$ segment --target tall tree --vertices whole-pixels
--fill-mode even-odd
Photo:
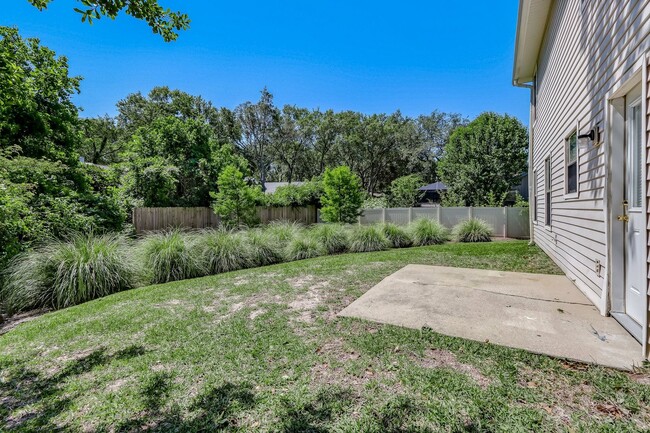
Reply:
[[[160,34],[166,42],[176,40],[178,36],[178,31],[188,29],[190,22],[189,17],[183,13],[164,8],[159,4],[157,0],[76,0],[80,7],[75,7],[74,11],[80,14],[83,22],[87,21],[91,24],[94,19],[99,19],[104,16],[114,19],[122,11],[134,18],[144,20],[150,27],[155,34]],[[52,0],[27,0],[34,6],[41,10],[46,9],[49,4]]]
[[[304,180],[310,176],[311,172],[307,163],[308,155],[314,145],[315,137],[315,118],[312,112],[306,109],[294,106],[286,105],[282,110],[279,117],[279,123],[272,141],[272,157],[277,164],[278,180],[291,182],[297,179]]]
[[[139,92],[133,93],[117,103],[118,114],[117,119],[119,126],[125,129],[127,133],[134,134],[140,127],[148,126],[156,119],[160,117],[175,117],[182,120],[193,119],[199,120],[211,126],[215,131],[221,128],[222,117],[219,112],[212,104],[201,97],[189,94],[180,90],[173,90],[166,86],[159,86],[153,88],[146,96]]]
[[[311,176],[322,175],[327,167],[336,165],[336,153],[335,148],[341,130],[337,115],[332,109],[322,112],[317,110],[312,113],[315,127],[315,137],[312,149],[310,153],[313,163],[308,166],[312,169]]]
[[[0,27],[0,191],[0,205],[3,221],[0,225],[0,263],[31,243],[72,230],[87,230],[120,229],[125,216],[119,207],[112,178],[104,172],[93,171],[91,166],[80,164],[78,160],[79,139],[78,126],[78,110],[71,101],[71,96],[78,92],[81,77],[70,77],[66,57],[57,57],[53,51],[41,45],[37,39],[23,39],[15,28]]]
[[[482,114],[465,126],[458,128],[451,136],[439,165],[441,179],[448,187],[447,203],[464,206],[477,206],[494,205],[495,198],[504,197],[512,187],[519,183],[521,174],[526,170],[527,161],[528,131],[517,118],[489,112]]]
[[[418,145],[406,149],[407,154],[406,157],[409,162],[409,170],[413,172],[417,172],[421,174],[425,182],[434,182],[438,180],[437,167],[438,163],[444,152],[445,145],[448,143],[450,135],[459,127],[467,124],[468,120],[459,114],[453,113],[446,113],[438,111],[434,111],[428,115],[419,115],[415,121],[415,126],[419,135]]]
[[[273,96],[265,87],[261,92],[260,100],[256,103],[246,102],[236,108],[235,114],[240,124],[241,130],[241,136],[238,141],[238,146],[246,157],[252,164],[259,177],[260,183],[264,192],[267,178],[267,173],[271,163],[270,147],[278,126],[279,116],[279,112],[273,103]]]
[[[39,40],[33,38],[23,39],[16,28],[0,27],[0,148],[6,149],[18,145],[23,156],[38,158],[46,157],[50,159],[70,162],[76,158],[78,109],[72,102],[71,97],[79,91],[81,77],[69,75],[67,58],[63,56],[57,57],[53,51],[41,45]]]
[[[84,157],[85,161],[95,164],[109,164],[121,161],[121,154],[127,150],[127,146],[128,140],[124,133],[123,129],[119,127],[115,119],[107,115],[102,117],[82,119],[80,125],[82,133],[82,139],[81,146],[79,150],[80,155]]]

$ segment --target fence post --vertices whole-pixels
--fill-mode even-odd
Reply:
[[[382,223],[385,224],[386,220],[386,208],[382,208]]]
[[[412,223],[413,219],[412,215],[413,213],[413,208],[411,207],[409,207],[408,212],[408,222],[409,224]]]
[[[504,216],[504,223],[503,238],[507,238],[508,232],[508,216],[507,207],[504,206],[503,208]]]
[[[441,223],[441,207],[443,207],[439,205],[436,209],[437,209],[436,214],[438,224],[439,223]]]
[[[473,215],[473,211],[472,206],[469,206],[468,211],[469,219],[472,219]]]

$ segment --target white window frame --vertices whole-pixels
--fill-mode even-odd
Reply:
[[[544,202],[544,223],[547,228],[552,228],[552,161],[551,155],[548,155],[544,160],[544,193],[545,197]]]
[[[533,173],[533,196],[532,194],[533,200],[532,204],[533,208],[533,219],[534,225],[538,223],[539,214],[538,205],[539,200],[538,199],[538,174],[537,170],[534,170]]]
[[[564,139],[564,199],[568,200],[578,198],[580,193],[580,149],[578,137],[580,129],[578,124]],[[575,164],[576,176],[576,180],[575,191],[570,192],[568,183],[569,175],[569,166]],[[571,162],[569,159],[570,157],[570,143],[571,139],[575,134],[575,161]]]
[[[640,212],[643,210],[645,197],[644,190],[644,168],[645,162],[643,159],[643,148],[644,144],[643,135],[643,129],[642,131],[640,141],[640,155],[635,155],[633,151],[637,149],[627,151],[625,157],[627,164],[630,168],[637,162],[635,158],[639,158],[640,164],[640,170],[638,174],[641,179],[640,188],[638,191],[635,189],[629,193],[629,199],[628,210],[634,212]],[[643,102],[642,97],[640,97],[630,103],[629,106],[638,107],[640,115],[641,128],[643,125]],[[633,124],[630,122],[626,131],[626,134],[632,134]],[[636,198],[631,197],[633,193],[638,193],[640,196],[640,201],[637,205]]]

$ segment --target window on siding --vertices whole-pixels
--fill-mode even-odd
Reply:
[[[631,190],[629,195],[630,201],[631,208],[640,208],[643,206],[642,193],[643,184],[642,177],[642,154],[641,120],[641,104],[632,107],[630,135],[632,135],[630,142],[631,146],[629,152],[630,175],[632,180],[631,185]]]
[[[533,174],[533,221],[537,222],[538,218],[538,188],[537,181],[538,177],[537,175],[537,171],[534,171]]]
[[[578,181],[578,153],[577,132],[574,132],[566,141],[566,172],[565,176],[566,194],[572,194],[577,193]]]
[[[544,175],[545,193],[545,224],[550,227],[551,223],[551,162],[550,157],[545,159],[545,171]]]

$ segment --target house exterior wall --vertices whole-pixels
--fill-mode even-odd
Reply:
[[[649,296],[648,305],[649,310],[650,310],[650,56],[646,55],[646,62],[645,67],[646,71],[645,78],[646,118],[646,181],[647,179],[646,186],[647,204],[646,202],[647,216],[646,224],[647,230],[647,235],[646,237],[648,246],[647,251],[647,274],[648,280],[647,295]],[[646,336],[646,342],[644,350],[646,358],[650,355],[647,348],[650,348],[650,329],[647,329]],[[647,316],[650,317],[650,311]],[[650,328],[650,321],[648,325]]]
[[[622,82],[644,67],[646,53],[650,47],[650,0],[558,0],[553,3],[538,61],[534,92],[531,126],[532,164],[530,172],[534,173],[537,208],[537,220],[533,222],[534,240],[566,273],[604,315],[608,312],[608,234],[607,187],[608,177],[606,145],[595,146],[590,143],[578,147],[578,194],[566,194],[566,140],[573,132],[584,133],[597,126],[607,140],[607,98]],[[551,192],[551,223],[546,224],[545,161],[548,157],[551,162],[550,180]]]

